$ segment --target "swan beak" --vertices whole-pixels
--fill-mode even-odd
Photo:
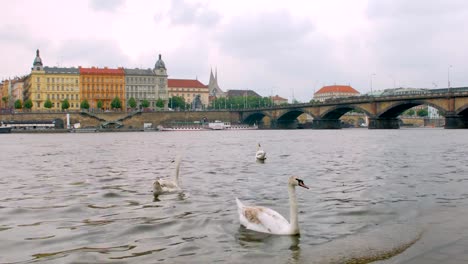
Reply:
[[[298,185],[304,188],[309,189],[309,187],[305,185],[303,181],[299,181]]]

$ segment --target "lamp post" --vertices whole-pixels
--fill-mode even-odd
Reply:
[[[372,86],[373,76],[377,75],[374,73],[373,72],[370,76],[370,86],[371,96],[373,93],[373,84]]]
[[[447,72],[448,84],[448,90],[450,93],[450,70],[452,67],[452,65],[449,65],[448,68]]]
[[[394,76],[392,75],[388,76],[391,78],[392,78],[393,82],[393,89],[396,89],[396,80]]]

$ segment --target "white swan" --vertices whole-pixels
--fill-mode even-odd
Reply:
[[[261,160],[265,160],[266,158],[266,153],[261,147],[261,146],[259,142],[257,146],[256,159]]]
[[[182,157],[178,156],[175,161],[176,165],[175,172],[173,178],[174,179],[165,178],[161,179],[159,178],[154,181],[153,186],[153,196],[157,196],[161,194],[171,193],[178,192],[182,190],[179,185],[179,171],[181,158]]]
[[[281,215],[275,211],[266,207],[254,206],[245,206],[240,200],[236,198],[238,208],[238,212],[241,224],[248,229],[259,232],[280,235],[295,235],[300,234],[298,222],[298,212],[297,201],[295,191],[295,186],[300,186],[309,189],[302,180],[295,177],[296,176],[291,176],[288,181],[288,189],[290,205],[290,223]]]

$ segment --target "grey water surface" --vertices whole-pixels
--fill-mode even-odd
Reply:
[[[0,136],[0,263],[283,263],[313,263],[317,258],[312,252],[323,248],[320,261],[324,263],[338,255],[346,258],[349,248],[330,246],[341,240],[364,244],[368,241],[382,241],[387,236],[398,237],[390,242],[397,245],[419,232],[418,218],[445,207],[468,208],[468,143],[467,130],[420,129],[379,130],[344,129],[340,130],[272,130],[55,134],[10,134]],[[311,189],[297,188],[301,236],[278,236],[256,233],[239,226],[235,197],[247,203],[270,207],[290,219],[286,181],[291,174],[302,178]],[[180,177],[183,193],[159,196],[155,201],[151,192],[154,178],[171,176],[174,172],[174,160],[177,155],[182,155]],[[260,143],[268,155],[265,163],[255,162],[256,143]],[[364,250],[370,245],[357,245]],[[368,233],[369,240],[361,238]]]

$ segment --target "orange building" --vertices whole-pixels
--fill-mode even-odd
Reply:
[[[360,93],[356,90],[350,86],[346,85],[332,85],[330,86],[325,86],[323,87],[315,93],[313,97],[315,100],[322,101],[333,98],[340,98],[354,96],[358,96]]]
[[[98,67],[87,68],[79,67],[80,75],[80,96],[81,100],[87,100],[90,106],[90,109],[97,109],[99,100],[102,102],[102,109],[108,110],[112,108],[111,105],[112,100],[116,97],[120,99],[122,109],[126,109],[125,90],[125,73],[123,68],[111,69],[106,67],[104,68],[96,68]]]

